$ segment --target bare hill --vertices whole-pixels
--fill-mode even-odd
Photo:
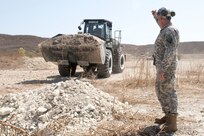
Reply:
[[[178,53],[181,54],[204,54],[204,41],[197,41],[193,42],[181,42],[179,47],[178,49]],[[125,44],[124,43],[125,51],[128,53],[135,56],[140,55],[138,56],[142,55],[151,54],[151,53],[153,50],[154,46],[153,44],[147,45],[142,45],[144,46],[139,45]]]
[[[36,51],[38,50],[37,45],[37,44],[46,39],[47,38],[36,37],[38,36],[26,35],[12,35],[0,34],[0,52],[1,56],[4,55],[2,56],[6,55],[4,56],[10,56],[11,54],[15,54],[19,48],[23,48],[27,51]]]
[[[0,34],[0,56],[10,56],[11,54],[15,54],[19,48],[23,48],[27,51],[39,52],[38,51],[38,46],[37,48],[38,43],[42,42],[44,40],[48,38],[44,38],[30,35],[14,35]],[[182,42],[180,45],[179,49],[178,49],[180,54],[204,54],[204,41],[197,41],[193,42]],[[135,56],[142,55],[151,54],[151,53],[153,49],[153,44],[147,45],[137,45],[127,44],[123,44],[127,53],[132,55]]]

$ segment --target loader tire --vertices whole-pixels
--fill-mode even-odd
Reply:
[[[106,52],[105,63],[103,64],[99,64],[97,67],[97,77],[100,78],[106,78],[110,77],[111,73],[112,73],[112,69],[113,61],[112,52],[111,51],[107,49]]]
[[[76,66],[78,65],[74,64],[70,64],[72,65],[58,65],[58,69],[59,73],[62,77],[67,77],[74,76],[76,71]]]
[[[58,65],[58,69],[59,73],[62,77],[65,77],[70,75],[70,69],[71,69],[69,65]]]
[[[119,52],[114,56],[113,67],[113,73],[122,73],[125,68],[125,63],[126,59],[125,58],[125,54],[121,51]]]

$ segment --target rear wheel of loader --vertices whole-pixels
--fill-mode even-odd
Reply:
[[[125,56],[123,52],[121,51],[117,53],[115,57],[114,55],[115,58],[113,64],[113,73],[119,73],[123,72],[123,71],[125,68]]]
[[[67,77],[74,76],[74,75],[76,71],[76,66],[78,65],[74,64],[69,64],[71,65],[58,65],[58,69],[60,74],[62,77],[66,77],[67,75]]]
[[[112,58],[112,52],[110,50],[106,50],[106,54],[105,63],[103,64],[99,64],[97,67],[97,74],[98,78],[105,78],[110,77],[110,76],[112,72],[113,58],[112,60],[113,56]]]
[[[68,65],[58,65],[58,69],[59,73],[62,77],[65,77],[70,75],[70,66]]]

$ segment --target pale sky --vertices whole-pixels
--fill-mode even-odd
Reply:
[[[151,15],[151,10],[163,7],[176,11],[176,16],[172,18],[172,22],[180,31],[181,42],[192,41],[204,41],[204,0],[0,0],[0,34],[23,35],[33,35],[43,37],[48,37],[48,38],[60,33],[65,34],[74,34],[78,32],[78,26],[83,19],[88,18],[90,19],[95,18],[101,18],[109,20],[113,22],[113,30],[122,30],[122,43],[141,45],[151,44],[155,41],[160,29]]]

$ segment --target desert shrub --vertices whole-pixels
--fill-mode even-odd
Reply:
[[[23,48],[19,48],[18,50],[18,54],[21,56],[25,56],[26,50]]]
[[[181,60],[182,56],[182,54],[178,54],[178,60]]]
[[[27,56],[31,58],[33,58],[35,55],[35,53],[31,51],[30,51],[26,53],[26,57]]]

